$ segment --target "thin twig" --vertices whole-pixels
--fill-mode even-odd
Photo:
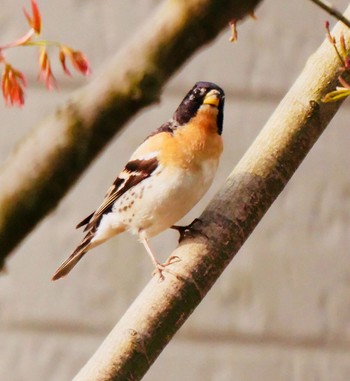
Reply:
[[[350,21],[348,18],[344,17],[342,13],[336,9],[333,5],[326,1],[320,0],[310,0],[314,3],[343,23],[348,27],[350,28]]]

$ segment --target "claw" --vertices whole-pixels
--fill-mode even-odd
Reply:
[[[152,276],[154,276],[158,274],[159,278],[159,281],[163,281],[165,278],[163,274],[163,272],[166,272],[176,277],[177,278],[179,278],[179,275],[172,271],[167,268],[167,266],[168,266],[181,260],[180,259],[180,258],[176,256],[171,256],[164,264],[158,263],[155,266],[155,268],[152,274]]]
[[[181,226],[175,225],[171,226],[171,228],[178,231],[180,235],[179,240],[179,242],[186,238],[192,238],[199,234],[207,238],[208,238],[206,234],[204,233],[199,229],[194,227],[195,223],[199,223],[203,222],[200,219],[196,218],[189,225],[185,226]]]
[[[158,263],[155,268],[153,272],[152,271],[152,276],[154,276],[158,274],[159,278],[159,281],[163,281],[164,279],[163,271],[165,271],[165,268],[159,263]]]
[[[179,278],[179,275],[167,269],[167,266],[179,261],[180,261],[180,258],[176,256],[170,256],[167,261],[163,264],[159,263],[155,257],[149,245],[148,240],[145,236],[140,238],[141,241],[144,245],[154,265],[155,269],[152,274],[154,277],[157,273],[159,277],[159,281],[163,281],[164,277],[163,272],[167,272],[173,275],[177,278]]]
[[[163,266],[167,266],[172,264],[175,263],[180,262],[181,260],[178,256],[174,255],[173,255],[169,257],[163,265]]]

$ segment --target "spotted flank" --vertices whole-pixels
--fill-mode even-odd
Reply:
[[[84,231],[96,229],[103,215],[111,212],[114,202],[133,187],[151,175],[158,166],[158,162],[157,157],[145,160],[140,159],[128,162],[121,174],[115,181],[107,194],[103,203],[97,210],[77,225],[77,228],[86,225]]]
[[[106,196],[104,201],[98,209],[83,220],[76,226],[79,228],[86,225],[84,229],[87,233],[80,244],[69,257],[57,270],[52,278],[53,281],[66,275],[71,270],[87,251],[97,245],[92,242],[98,229],[103,216],[111,212],[115,201],[136,185],[150,176],[158,166],[158,161],[156,157],[144,160],[140,159],[131,161],[128,162],[121,174],[114,182]]]

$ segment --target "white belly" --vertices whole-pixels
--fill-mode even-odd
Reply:
[[[184,170],[177,170],[171,169],[163,170],[161,168],[149,178],[144,180],[133,188],[134,195],[133,198],[134,202],[130,211],[118,213],[118,210],[122,209],[126,201],[123,196],[117,201],[114,208],[113,218],[115,225],[122,224],[134,234],[143,234],[148,238],[154,236],[173,225],[190,211],[196,203],[200,200],[210,187],[217,169],[218,164],[218,160],[211,159],[202,163],[201,168],[194,173]]]

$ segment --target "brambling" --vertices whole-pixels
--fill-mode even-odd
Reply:
[[[224,91],[218,86],[209,82],[198,82],[187,94],[170,120],[159,127],[140,145],[108,191],[101,206],[77,225],[77,228],[84,226],[87,233],[80,244],[54,274],[52,280],[56,280],[68,274],[81,258],[90,250],[116,235],[125,231],[138,235],[161,278],[166,265],[157,261],[149,245],[150,238],[171,227],[189,211],[200,200],[210,187],[217,169],[223,146],[221,134],[223,125]]]

